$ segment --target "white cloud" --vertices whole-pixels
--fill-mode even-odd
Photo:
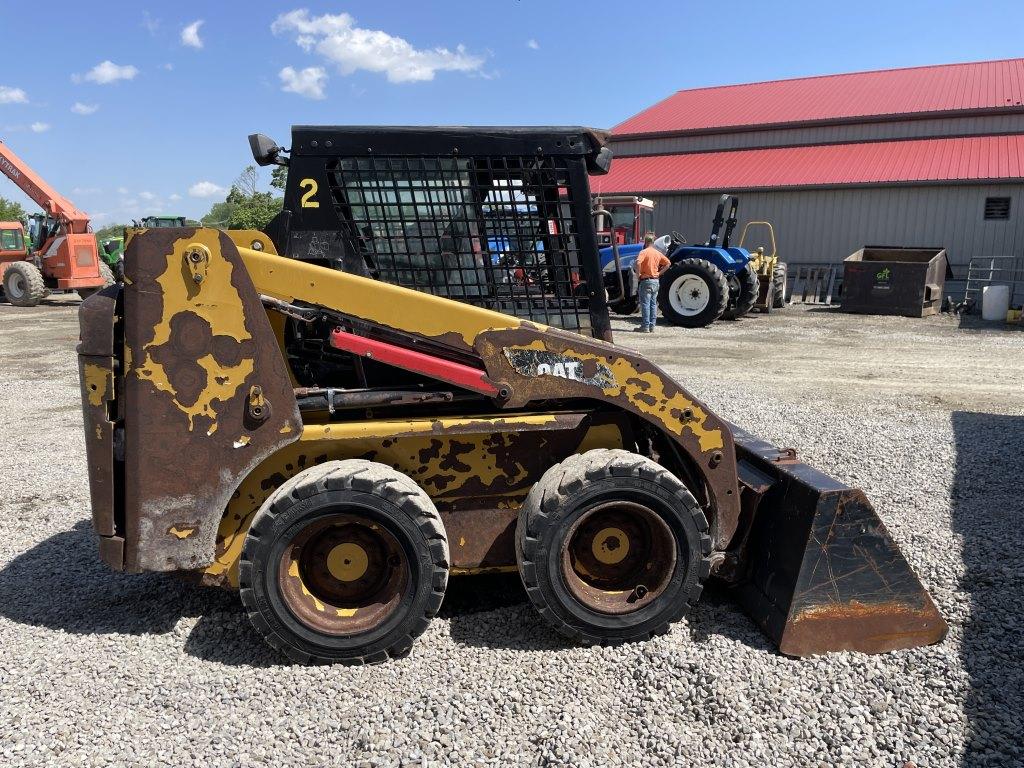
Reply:
[[[356,27],[354,18],[346,13],[311,17],[308,10],[300,9],[279,15],[271,26],[272,33],[292,35],[296,43],[305,50],[313,50],[337,66],[343,76],[362,70],[386,74],[388,80],[393,83],[431,81],[438,71],[477,72],[484,63],[483,57],[471,54],[460,44],[453,51],[447,48],[417,49],[406,40],[383,31]]]
[[[95,113],[99,109],[99,105],[95,104],[87,104],[80,102],[75,102],[71,108],[72,112],[79,115],[90,115]]]
[[[283,83],[282,87],[283,91],[295,93],[311,99],[325,99],[324,86],[327,80],[327,73],[322,67],[310,67],[298,71],[289,66],[282,69],[279,73],[279,77]]]
[[[130,191],[125,187],[122,186],[117,188],[117,193],[121,195],[127,195]]]
[[[49,130],[51,126],[47,123],[43,122],[35,122],[30,125],[31,131],[37,133],[41,133]]]
[[[171,201],[178,201],[182,199],[181,195],[177,193],[172,193],[169,197],[170,202]]]
[[[28,99],[24,90],[17,88],[0,85],[0,104],[19,103],[27,103]]]
[[[188,193],[191,197],[200,198],[208,198],[226,195],[227,191],[226,189],[212,182],[203,180],[194,184],[189,188]]]
[[[138,196],[142,199],[148,201],[153,201],[158,197],[154,193],[147,191],[138,192]]]
[[[148,11],[143,11],[143,19],[141,26],[148,31],[151,35],[155,35],[159,29],[161,24],[161,20],[157,18],[152,17]]]
[[[73,187],[71,193],[77,195],[94,195],[99,194],[103,191],[99,188],[93,187]]]
[[[132,80],[138,73],[138,69],[132,65],[118,65],[109,60],[105,60],[95,66],[83,75],[74,74],[71,79],[75,82],[89,81],[99,84],[107,84],[121,80]]]
[[[181,44],[188,47],[199,49],[203,48],[203,42],[199,35],[199,28],[204,24],[204,20],[197,20],[182,28],[180,35]]]
[[[531,38],[526,43],[527,47],[533,50],[537,50],[540,48],[540,44],[536,40]]]
[[[163,63],[162,68],[167,71],[173,71],[174,67],[173,63],[168,62],[168,63]]]

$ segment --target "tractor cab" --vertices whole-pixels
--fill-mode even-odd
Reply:
[[[144,228],[179,228],[186,227],[186,217],[182,216],[149,216],[142,219],[136,226]]]
[[[26,259],[28,253],[25,244],[24,230],[21,222],[15,221],[13,222],[0,222],[0,261],[9,261]]]
[[[60,222],[55,218],[42,213],[36,213],[28,216],[28,246],[30,251],[37,252],[42,251],[47,242],[58,234],[60,227]]]
[[[628,245],[642,243],[645,234],[654,231],[653,213],[655,204],[653,200],[636,196],[622,196],[604,197],[596,196],[594,203],[594,211],[605,210],[611,215],[597,217],[597,234],[599,246],[604,247],[612,245]]]

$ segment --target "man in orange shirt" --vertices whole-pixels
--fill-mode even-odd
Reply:
[[[660,284],[659,280],[660,276],[671,264],[670,260],[659,250],[653,246],[655,238],[652,233],[647,233],[644,239],[644,249],[638,254],[634,264],[634,269],[638,277],[638,293],[641,316],[641,325],[638,332],[647,333],[653,333],[656,324],[657,308],[657,300]]]

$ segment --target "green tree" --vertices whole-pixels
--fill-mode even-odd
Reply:
[[[283,207],[283,198],[275,197],[272,192],[259,192],[259,172],[255,166],[250,165],[246,167],[232,185],[225,201],[213,204],[210,210],[202,219],[203,226],[217,227],[229,229],[263,229]]]
[[[279,166],[274,167],[272,171],[271,183],[271,187],[284,191],[287,183],[288,170],[287,166]]]
[[[0,221],[20,221],[24,225],[27,219],[27,215],[20,203],[0,197]]]
[[[98,242],[102,243],[103,241],[108,239],[122,237],[124,228],[128,225],[122,224],[111,224],[94,231]]]

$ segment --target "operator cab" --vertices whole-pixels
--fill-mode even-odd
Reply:
[[[609,211],[611,222],[606,215],[599,217],[597,234],[599,247],[610,246],[613,242],[617,245],[625,245],[642,243],[645,234],[654,231],[653,213],[655,204],[653,200],[636,196],[620,196],[606,197],[596,196],[594,203],[595,211],[601,209]]]

